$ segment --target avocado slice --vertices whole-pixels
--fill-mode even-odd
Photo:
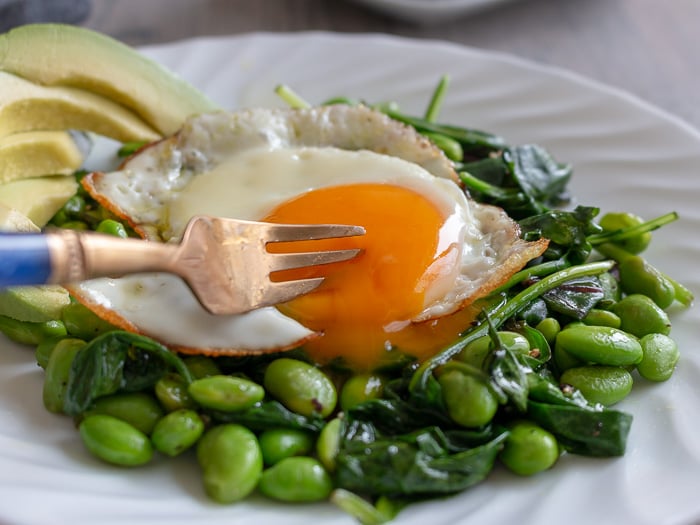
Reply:
[[[63,308],[71,303],[68,291],[57,285],[46,285],[44,286],[27,286],[10,288],[0,292],[0,315],[21,321],[42,323],[47,321],[60,319]]]
[[[108,99],[80,89],[68,87],[53,87],[41,86],[12,74],[0,71],[0,137],[20,132],[40,130],[62,130],[73,129],[89,131],[123,142],[134,141],[154,141],[161,136],[131,111]]]
[[[84,158],[88,152],[82,150],[73,138],[71,133],[63,131],[31,131],[0,137],[0,184],[20,179],[40,176],[50,174],[71,174],[82,165]]]
[[[15,209],[0,203],[0,231],[13,232],[39,232],[40,228],[37,226],[28,218]]]
[[[43,227],[63,205],[68,199],[76,193],[78,185],[74,175],[54,175],[13,181],[0,185],[0,204],[15,209],[20,213],[28,218],[39,227]]]
[[[159,64],[126,45],[105,35],[80,27],[57,24],[31,24],[15,28],[0,36],[0,70],[11,73],[37,83],[49,86],[69,86],[86,90],[101,95],[133,110],[161,134],[169,135],[177,131],[188,116],[219,109],[216,105],[195,88]]]

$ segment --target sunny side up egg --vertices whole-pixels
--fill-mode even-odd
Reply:
[[[212,113],[191,118],[176,135],[145,148],[113,173],[93,173],[84,179],[84,186],[98,201],[125,219],[147,240],[177,242],[192,215],[206,215],[285,223],[330,223],[362,225],[367,231],[362,237],[317,241],[293,250],[361,248],[361,255],[348,262],[286,272],[285,278],[326,276],[318,290],[275,308],[264,308],[237,316],[214,316],[205,311],[182,281],[165,273],[88,281],[70,288],[74,295],[102,317],[123,328],[148,335],[177,350],[192,353],[273,352],[301,346],[318,363],[337,361],[356,369],[372,369],[406,355],[421,359],[433,354],[465,330],[478,313],[470,306],[546,249],[546,240],[531,243],[520,240],[517,225],[500,209],[470,201],[459,187],[451,162],[433,144],[410,128],[366,107],[331,106],[304,110],[253,109],[234,113]]]

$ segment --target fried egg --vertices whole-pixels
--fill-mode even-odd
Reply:
[[[284,223],[333,223],[362,225],[367,233],[360,237],[275,245],[282,251],[359,248],[362,254],[349,262],[282,272],[281,279],[325,276],[325,281],[316,291],[274,308],[270,307],[235,316],[214,316],[205,311],[180,279],[160,273],[90,281],[71,287],[72,292],[101,316],[126,329],[146,334],[182,352],[216,354],[273,352],[300,346],[319,363],[339,361],[355,369],[373,369],[403,354],[422,360],[458,336],[475,318],[474,301],[486,295],[546,248],[546,241],[522,242],[516,225],[501,209],[475,203],[460,189],[452,164],[439,149],[412,129],[366,107],[331,106],[301,110],[252,109],[236,113],[213,113],[192,117],[176,135],[143,149],[114,173],[93,173],[84,179],[85,188],[104,205],[128,221],[146,240],[177,243],[192,215],[206,215]]]

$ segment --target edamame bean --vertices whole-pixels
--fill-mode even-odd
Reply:
[[[239,377],[223,375],[216,375],[195,380],[189,385],[188,393],[197,403],[204,407],[229,412],[239,411],[250,407],[264,398],[265,392],[263,388],[255,382]]]
[[[74,195],[66,201],[62,208],[66,215],[71,219],[80,219],[80,218],[86,207],[86,203],[84,198],[78,195]]]
[[[652,333],[657,333],[668,335],[671,330],[671,323],[667,314],[651,299],[645,295],[637,294],[633,294],[626,297],[617,303],[612,307],[612,311],[620,317],[621,321],[621,329],[638,337],[642,337],[647,334]]]
[[[358,374],[349,378],[344,384],[341,390],[340,397],[340,403],[341,409],[346,411],[362,402],[380,397],[383,391],[384,386],[382,377],[374,374]]]
[[[48,363],[48,361],[52,352],[56,346],[64,337],[59,337],[57,338],[48,338],[38,343],[35,350],[35,358],[37,363],[40,367],[45,369]]]
[[[63,412],[63,407],[71,366],[75,356],[82,348],[86,344],[81,339],[62,339],[55,347],[50,356],[46,367],[42,394],[43,402],[46,409],[50,412],[55,413],[59,413]]]
[[[61,228],[81,231],[85,231],[89,230],[89,226],[86,222],[77,220],[70,220],[62,223]]]
[[[475,367],[481,369],[485,358],[491,353],[494,347],[493,342],[490,335],[485,335],[476,339],[467,345],[456,357],[456,359]],[[530,350],[530,345],[527,339],[522,335],[516,332],[506,331],[499,331],[498,335],[504,347],[516,353],[523,354],[527,354]]]
[[[642,349],[637,339],[621,330],[609,327],[599,326],[576,325],[567,327],[558,334],[555,343],[555,353],[557,347],[567,352],[573,356],[584,361],[603,365],[624,366],[637,364],[642,358]]]
[[[147,436],[128,423],[109,415],[97,414],[85,418],[79,425],[79,433],[87,449],[97,457],[109,463],[122,466],[135,466],[142,465],[150,461],[153,455],[153,448]]]
[[[672,282],[668,279],[658,270],[641,257],[637,256],[630,256],[619,263],[620,283],[623,291],[628,294],[642,294],[650,298],[662,309],[664,309],[671,305],[675,299],[675,289]]]
[[[457,424],[467,427],[480,427],[489,423],[493,418],[498,408],[498,403],[497,399],[485,381],[475,376],[456,369],[450,369],[440,375],[438,381],[442,389],[442,395],[450,417]]]
[[[127,238],[128,234],[123,224],[113,219],[106,219],[101,221],[98,225],[96,229],[97,232],[106,234],[122,238]]]
[[[327,499],[333,489],[333,484],[329,475],[316,459],[309,457],[291,457],[280,460],[280,462],[264,471],[259,482],[258,487],[261,493],[270,498],[287,502],[308,502],[319,501]]]
[[[157,381],[154,391],[159,401],[165,410],[169,412],[184,408],[195,408],[195,403],[188,393],[188,386],[182,378],[176,374],[167,374]]]
[[[647,334],[641,338],[640,342],[643,352],[643,357],[641,361],[637,366],[638,373],[646,379],[653,381],[666,381],[671,377],[674,371],[680,355],[676,342],[665,334]]]
[[[618,403],[630,393],[633,385],[633,379],[631,375],[626,369],[615,366],[598,366],[594,365],[574,368],[565,371],[560,378],[560,383],[573,386],[581,392],[588,401],[608,406]]]
[[[197,455],[198,461],[203,471],[203,482],[206,493],[215,501],[221,503],[231,503],[243,499],[254,490],[261,476],[263,468],[262,454],[257,439],[252,432],[243,426],[231,423],[217,426],[206,432],[199,442],[197,448]]]
[[[127,422],[145,434],[150,435],[159,419],[163,418],[163,410],[155,398],[148,394],[141,392],[133,392],[131,393],[120,393],[98,398],[92,406],[87,412],[87,415],[101,414],[105,414]]]
[[[73,302],[63,308],[61,316],[62,320],[66,327],[67,332],[71,335],[88,341],[103,333],[114,330],[114,326],[100,318],[93,312],[85,306],[78,302]]]
[[[198,379],[210,376],[220,375],[222,374],[221,370],[215,360],[211,357],[198,355],[199,356],[189,356],[182,359],[194,378]]]
[[[155,426],[151,436],[151,440],[157,451],[172,457],[177,456],[194,445],[204,432],[205,426],[200,416],[195,411],[188,409],[179,409],[168,414],[158,421]]]
[[[637,226],[645,222],[642,218],[634,214],[626,212],[611,212],[606,214],[600,219],[599,224],[605,232],[612,232]],[[638,254],[644,251],[648,247],[653,235],[649,232],[645,232],[630,238],[613,242],[631,254]]]
[[[329,472],[334,472],[336,465],[336,458],[340,447],[341,429],[342,421],[338,416],[327,423],[322,429],[316,443],[316,454],[324,466]]]
[[[612,311],[600,309],[591,309],[582,320],[583,324],[594,326],[606,326],[614,328],[620,328],[621,324],[621,319]]]
[[[288,358],[279,358],[269,364],[264,375],[264,386],[267,391],[289,409],[299,414],[307,416],[318,415],[325,417],[329,416],[335,408],[337,401],[337,394],[334,384],[321,370],[305,362]]]
[[[281,428],[263,431],[259,436],[259,442],[265,465],[272,465],[287,457],[307,455],[314,449],[314,437],[309,433],[301,430]]]
[[[529,421],[518,421],[511,426],[510,432],[505,441],[504,447],[499,456],[502,463],[510,470],[518,475],[529,476],[548,469],[552,467],[559,457],[559,448],[555,437],[549,432],[537,425]]]
[[[568,352],[560,345],[555,345],[553,353],[554,362],[559,372],[562,372],[568,369],[584,365],[586,363],[582,360],[572,355]]]
[[[535,328],[541,332],[549,344],[553,345],[557,334],[558,334],[561,329],[560,322],[555,318],[549,317],[544,319],[537,324]]]
[[[35,346],[47,339],[51,339],[63,337],[67,335],[65,326],[62,321],[53,320],[42,322],[35,322],[21,321],[5,316],[0,316],[0,331],[9,339],[20,344],[30,345]]]

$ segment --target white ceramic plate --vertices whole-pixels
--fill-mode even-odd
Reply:
[[[604,210],[628,210],[649,218],[676,209],[682,218],[657,234],[648,258],[700,294],[700,176],[700,135],[689,127],[634,98],[567,73],[543,68],[517,59],[436,42],[421,42],[381,36],[304,33],[291,35],[255,34],[230,38],[195,40],[146,49],[148,54],[166,64],[228,108],[256,105],[282,105],[272,91],[278,83],[287,83],[313,103],[339,94],[360,97],[370,101],[397,100],[405,110],[420,114],[439,76],[449,74],[453,81],[443,109],[443,120],[501,133],[513,143],[538,142],[550,149],[559,159],[574,162],[576,169],[572,189],[580,203],[599,206]],[[635,416],[626,457],[617,459],[590,459],[565,456],[553,470],[526,480],[497,469],[486,482],[458,496],[410,507],[399,516],[396,524],[454,524],[585,525],[592,523],[650,525],[686,525],[700,521],[700,389],[700,356],[697,342],[698,308],[675,313],[673,333],[684,354],[674,377],[665,384],[640,383],[621,407]],[[352,520],[328,504],[294,506],[274,504],[255,497],[238,505],[222,506],[207,501],[201,488],[198,470],[192,457],[157,461],[144,468],[131,470],[106,466],[86,454],[70,419],[45,413],[41,402],[42,372],[34,363],[32,351],[3,342],[0,354],[0,523],[5,525],[61,523],[138,525],[219,524],[352,524]]]
[[[514,0],[353,0],[356,2],[396,18],[419,24],[433,24],[455,19],[455,17],[459,17],[500,5]]]

